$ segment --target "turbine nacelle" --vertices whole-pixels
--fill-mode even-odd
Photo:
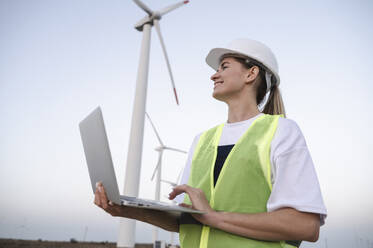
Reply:
[[[150,24],[153,26],[153,22],[154,18],[147,16],[146,16],[140,20],[136,23],[134,27],[136,27],[134,28],[141,32],[142,30],[143,32],[143,29],[144,25],[149,23]]]
[[[153,27],[153,21],[156,20],[160,20],[162,17],[164,15],[181,6],[188,3],[190,1],[184,1],[174,4],[171,5],[163,9],[158,11],[154,11],[147,6],[142,2],[139,0],[133,0],[139,7],[145,11],[148,15],[143,18],[136,23],[135,27],[138,31],[142,31],[144,25],[150,23]]]
[[[157,12],[152,12],[154,13],[150,16],[146,16],[141,19],[136,23],[134,27],[139,31],[141,32],[143,30],[143,26],[146,24],[151,24],[149,25],[154,26],[154,20],[160,20],[162,17],[159,11],[155,11]]]

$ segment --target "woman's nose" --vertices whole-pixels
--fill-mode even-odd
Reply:
[[[218,71],[216,72],[209,78],[213,81],[214,81],[218,78],[219,74],[218,76]]]

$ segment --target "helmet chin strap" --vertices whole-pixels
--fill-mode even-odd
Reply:
[[[264,97],[262,101],[258,106],[259,111],[261,112],[263,111],[265,106],[266,106],[269,96],[269,94],[271,93],[267,92]]]
[[[267,71],[265,73],[266,84],[267,86],[266,94],[267,93],[270,91],[271,87],[271,79],[272,73],[271,73]]]
[[[270,95],[271,85],[271,78],[272,74],[270,72],[266,71],[265,74],[266,83],[267,87],[266,93],[262,101],[258,106],[260,112],[262,112],[267,103],[269,95]]]

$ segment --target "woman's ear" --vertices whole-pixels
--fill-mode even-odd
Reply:
[[[248,69],[248,72],[246,76],[247,80],[246,81],[247,83],[251,83],[255,81],[259,74],[259,68],[256,66],[252,66],[252,67]]]

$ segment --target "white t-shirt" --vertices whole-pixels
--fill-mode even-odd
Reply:
[[[271,194],[267,203],[267,211],[271,212],[284,207],[289,207],[304,212],[318,213],[320,216],[321,225],[324,223],[327,213],[323,200],[318,180],[312,159],[308,150],[304,136],[295,121],[285,118],[280,117],[276,132],[271,143],[270,162],[271,160],[271,181],[273,186]],[[251,125],[254,120],[263,114],[261,113],[256,116],[244,121],[232,123],[225,123],[219,143],[219,146],[224,145],[231,145],[235,144]],[[182,178],[180,183],[185,184],[188,182],[193,154],[200,137],[201,133],[195,137],[189,152]],[[184,200],[184,194],[177,196],[176,201],[180,203]]]

